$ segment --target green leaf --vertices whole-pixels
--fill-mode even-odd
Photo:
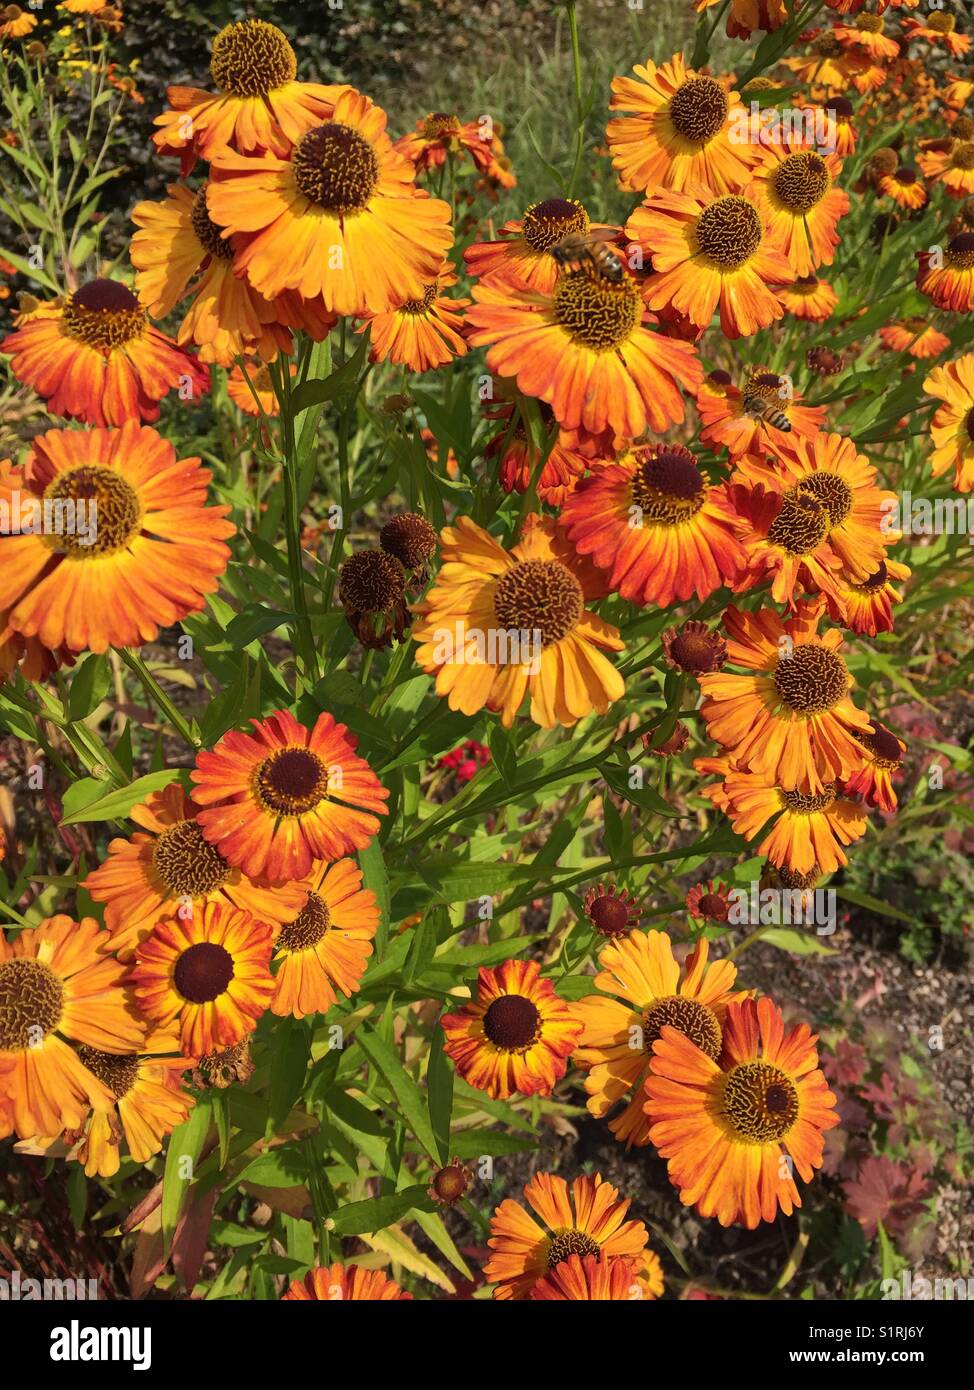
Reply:
[[[278,628],[294,620],[294,615],[274,610],[260,604],[251,604],[237,614],[226,629],[226,638],[231,650],[239,650],[248,646],[259,637]]]
[[[859,890],[843,886],[836,889],[838,897],[855,905],[880,915],[910,923],[913,919],[907,914],[874,897]]]
[[[372,1234],[400,1221],[413,1209],[432,1211],[436,1209],[427,1195],[426,1186],[416,1185],[394,1195],[370,1199],[346,1205],[338,1210],[328,1221],[328,1229],[338,1236]]]
[[[295,417],[315,406],[320,406],[343,395],[351,394],[354,389],[369,346],[368,335],[364,335],[355,352],[345,363],[324,379],[311,379],[297,386],[291,394],[292,410]]]
[[[438,1146],[421,1089],[403,1067],[393,1047],[372,1030],[363,1026],[356,1031],[356,1040],[369,1060],[389,1087],[409,1128],[431,1159],[436,1160]]]
[[[83,1163],[70,1163],[68,1167],[68,1173],[66,1183],[69,1210],[73,1224],[76,1230],[82,1230],[87,1207],[87,1183]]]
[[[233,1186],[246,1182],[267,1187],[286,1188],[304,1185],[308,1177],[308,1165],[304,1154],[287,1145],[258,1156],[233,1179]]]
[[[606,761],[601,764],[599,769],[605,781],[612,790],[634,804],[653,813],[670,817],[676,815],[675,811],[651,785],[630,786],[630,774],[633,769],[624,770]],[[632,766],[639,768],[638,764]]]
[[[269,1138],[278,1131],[301,1095],[306,1077],[310,1048],[308,1031],[299,1020],[289,1020],[278,1025],[271,1060],[269,1091],[269,1109],[265,1130],[265,1138]]]
[[[454,1070],[444,1051],[445,1036],[442,1027],[437,1023],[434,1027],[431,1043],[426,1078],[429,1116],[441,1165],[448,1164],[450,1157],[450,1137],[453,1102]]]
[[[127,817],[132,807],[143,801],[152,792],[160,789],[179,779],[182,774],[179,768],[170,768],[147,774],[125,787],[112,791],[70,815],[64,817],[62,823],[71,824],[84,822],[105,821]]]
[[[82,720],[98,708],[112,688],[113,677],[105,654],[90,654],[78,666],[71,680],[68,707],[69,718],[74,721]]]
[[[164,1249],[167,1253],[190,1187],[194,1179],[196,1164],[210,1128],[211,1110],[209,1101],[201,1100],[196,1105],[186,1121],[171,1133],[166,1153],[161,1210],[162,1230]]]
[[[363,874],[363,886],[369,889],[375,894],[380,912],[380,917],[375,940],[375,960],[385,955],[391,918],[391,906],[389,881],[381,846],[376,838],[363,850],[358,852],[358,861]]]
[[[822,938],[811,932],[805,932],[787,928],[772,928],[761,933],[760,940],[781,949],[797,955],[807,955],[816,954],[831,955],[836,954],[835,950],[826,945]]]

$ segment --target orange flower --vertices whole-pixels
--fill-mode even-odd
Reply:
[[[679,1189],[681,1202],[726,1227],[739,1221],[752,1231],[762,1221],[774,1221],[779,1209],[787,1216],[802,1202],[791,1174],[791,1163],[806,1183],[823,1161],[824,1131],[839,1123],[834,1096],[828,1089],[814,1046],[817,1038],[804,1023],[785,1035],[781,1012],[770,998],[729,1005],[725,1026],[723,1054],[716,1062],[675,1029],[667,1029],[655,1048],[646,1085],[646,1112],[651,1124],[650,1137],[668,1163],[669,1178]]]
[[[974,307],[974,232],[962,232],[952,237],[945,250],[937,254],[933,252],[917,252],[919,265],[915,287],[938,308],[961,313],[970,312]]]
[[[511,1095],[549,1095],[566,1073],[568,1057],[578,1042],[581,1026],[573,1011],[555,992],[552,981],[541,978],[538,961],[508,960],[495,969],[480,968],[476,1000],[466,1003],[455,1013],[443,1015],[440,1021],[445,1035],[444,1052],[452,1059],[461,1078],[493,1099],[507,1100]]]
[[[307,879],[297,886],[306,890],[300,911],[282,927],[275,941],[275,957],[279,964],[270,1008],[275,1015],[301,1018],[314,1013],[325,1013],[336,1001],[339,991],[348,999],[358,987],[373,949],[372,944],[381,916],[375,893],[362,887],[362,873],[353,860],[343,859],[331,865],[316,863]]]
[[[703,938],[681,967],[674,957],[671,940],[663,931],[635,932],[606,946],[597,959],[600,969],[593,982],[602,993],[583,997],[573,1007],[584,1028],[573,1061],[585,1074],[588,1111],[597,1118],[604,1118],[623,1100],[624,1106],[609,1122],[610,1131],[628,1146],[649,1144],[648,1126],[642,1111],[642,1086],[654,1043],[670,1025],[693,1039],[714,1059],[721,1052],[722,1024],[729,1001],[746,997],[733,989],[738,969],[729,959],[708,963],[709,943]]]
[[[429,674],[436,673],[436,693],[447,697],[450,707],[472,715],[485,708],[500,712],[502,724],[509,729],[526,698],[530,699],[530,718],[542,727],[570,727],[594,711],[602,713],[625,692],[623,679],[604,653],[624,650],[617,629],[590,611],[587,604],[606,595],[604,580],[591,562],[579,556],[553,518],[527,517],[521,541],[509,552],[466,516],[441,532],[442,564],[436,581],[417,608],[413,636],[419,644],[415,661]]]
[[[599,1175],[576,1177],[570,1187],[564,1179],[554,1174],[536,1173],[524,1188],[524,1197],[535,1216],[511,1199],[505,1199],[492,1215],[489,1245],[493,1253],[484,1268],[487,1279],[495,1284],[494,1298],[503,1301],[528,1299],[535,1287],[572,1254],[623,1258],[639,1265],[647,1251],[647,1234],[643,1223],[625,1218],[631,1203]]]
[[[493,409],[483,411],[488,418],[504,422],[499,432],[487,442],[483,451],[485,460],[498,459],[498,479],[505,492],[525,493],[536,473],[541,456],[527,426],[520,393],[515,393],[516,399],[502,401]],[[573,490],[578,480],[595,461],[582,451],[576,433],[559,428],[554,443],[547,454],[537,480],[536,491],[540,501],[559,508]],[[549,435],[557,425],[551,407],[542,402],[536,402],[543,424]],[[513,427],[511,421],[516,411]]]
[[[812,498],[824,511],[824,536],[851,578],[862,582],[875,572],[888,546],[900,540],[902,534],[888,523],[897,495],[878,487],[878,471],[857,450],[854,441],[837,434],[820,432],[811,439],[793,437],[775,450],[773,463],[742,460],[733,478],[761,484],[797,499]]]
[[[151,137],[160,155],[180,155],[182,176],[190,172],[198,157],[208,161],[228,147],[246,153],[265,151],[284,157],[305,132],[330,119],[337,97],[346,87],[296,82],[296,56],[284,33],[274,25],[254,18],[224,26],[213,41],[210,71],[217,94],[191,87],[171,86],[166,90],[170,108],[153,122],[161,128]]]
[[[778,603],[796,608],[802,588],[809,592],[821,591],[835,597],[834,576],[841,563],[828,541],[830,522],[829,512],[820,499],[796,486],[782,492],[759,485],[751,487],[733,484],[726,489],[727,501],[734,515],[737,534],[747,560],[740,578],[733,587],[738,594],[771,580],[771,596]]]
[[[754,171],[759,206],[768,214],[771,237],[778,243],[789,261],[796,277],[809,275],[822,264],[831,265],[839,242],[835,225],[849,210],[849,195],[834,185],[843,164],[837,154],[819,151],[810,144],[790,137],[779,144],[768,142],[760,147],[760,162]]]
[[[290,353],[294,344],[283,315],[288,301],[268,302],[233,272],[232,247],[211,220],[206,207],[206,184],[194,193],[183,185],[169,185],[165,202],[139,202],[131,213],[138,230],[131,240],[130,251],[138,294],[152,316],[164,319],[187,294],[193,301],[177,332],[177,341],[182,345],[193,343],[199,347],[201,360],[229,367],[240,354],[258,352],[267,362],[275,359],[280,351]]]
[[[917,176],[915,169],[909,166],[902,166],[892,175],[881,177],[878,186],[879,192],[889,197],[901,207],[910,210],[918,210],[928,202],[928,194],[923,183]]]
[[[830,317],[838,303],[838,296],[830,284],[813,274],[807,276],[799,277],[786,286],[776,288],[776,294],[785,308],[797,318],[813,322],[823,322]]]
[[[851,778],[846,785],[846,792],[861,796],[868,806],[877,807],[890,814],[896,811],[898,802],[892,782],[892,775],[902,769],[906,744],[878,720],[874,719],[872,733],[858,735],[866,758],[864,767]]]
[[[605,139],[624,188],[646,191],[668,188],[682,190],[692,183],[710,187],[716,193],[734,193],[749,182],[749,172],[754,160],[752,145],[732,139],[734,128],[747,117],[738,95],[722,82],[687,68],[682,54],[675,54],[670,61],[658,66],[650,60],[634,68],[635,77],[613,77],[610,110],[633,113],[608,122]]]
[[[573,1253],[556,1265],[531,1288],[530,1298],[535,1301],[629,1301],[642,1297],[641,1292],[633,1277],[633,1265],[626,1259],[609,1257],[604,1252],[598,1257],[587,1255],[583,1258]]]
[[[864,579],[854,580],[844,570],[834,577],[835,598],[826,595],[830,616],[854,632],[874,636],[881,632],[893,632],[893,607],[903,601],[903,593],[895,586],[912,575],[909,566],[895,561],[888,556],[880,561],[875,571]]]
[[[918,156],[918,163],[924,175],[943,185],[947,192],[954,198],[966,198],[974,192],[974,140],[951,140],[947,149],[923,149]]]
[[[369,844],[380,828],[376,814],[385,814],[388,795],[365,760],[355,755],[356,739],[328,713],[321,713],[311,731],[282,709],[265,720],[252,720],[254,734],[230,730],[212,750],[200,750],[192,773],[194,801],[205,808],[197,814],[204,836],[231,864],[277,881],[307,877],[316,858],[332,862]]]
[[[956,33],[956,15],[942,11],[933,11],[922,21],[907,16],[902,20],[903,34],[907,40],[923,40],[944,46],[952,57],[960,57],[969,52],[971,45],[970,36]]]
[[[723,490],[710,487],[693,454],[681,446],[660,444],[634,450],[582,480],[563,506],[562,522],[574,547],[605,571],[608,587],[633,603],[667,605],[695,594],[701,600],[739,575],[745,556],[735,536],[735,522]]]
[[[145,1017],[166,1028],[178,1027],[182,1053],[189,1057],[199,1057],[240,1043],[254,1028],[271,1001],[275,985],[268,965],[272,944],[272,927],[229,905],[210,901],[191,919],[167,918],[157,922],[149,936],[137,947],[130,977],[138,1003]]]
[[[114,1100],[101,1081],[84,1067],[71,1043],[80,1043],[115,1055],[136,1052],[144,1041],[145,1025],[138,1015],[131,990],[125,986],[126,967],[101,952],[103,932],[93,917],[77,922],[61,914],[19,932],[9,944],[0,932],[0,1096],[6,1101],[14,1128],[22,1138],[59,1134],[63,1128],[80,1128],[92,1104],[110,1110]]]
[[[707,328],[719,306],[721,330],[730,339],[751,335],[781,318],[784,310],[772,286],[786,283],[793,278],[788,260],[769,238],[769,216],[759,211],[751,190],[717,197],[706,189],[692,184],[682,191],[659,190],[631,215],[625,232],[651,256],[654,272],[644,284],[644,297],[651,310],[673,307],[698,328]]]
[[[810,439],[817,433],[826,413],[823,407],[800,406],[802,394],[792,388],[790,380],[762,366],[756,366],[742,382],[740,387],[734,385],[727,373],[714,371],[703,382],[695,399],[702,423],[701,441],[712,447],[725,446],[735,461],[747,454],[759,458],[773,453],[790,438],[800,435]]]
[[[20,493],[21,516],[40,516],[38,530],[0,535],[0,612],[8,610],[9,627],[26,639],[37,638],[48,649],[105,651],[111,645],[135,646],[155,639],[161,629],[204,607],[206,595],[215,591],[231,554],[225,540],[235,529],[226,519],[230,506],[206,507],[206,490],[211,476],[195,458],[177,460],[173,446],[151,429],[131,422],[118,430],[52,430],[35,438],[24,475],[0,473],[0,498],[13,513],[13,492]]]
[[[214,156],[207,194],[208,211],[227,236],[235,235],[235,266],[259,292],[271,299],[290,288],[309,300],[321,295],[326,311],[342,315],[386,312],[409,299],[422,300],[428,285],[434,281],[452,241],[449,205],[415,187],[413,166],[394,150],[386,130],[386,114],[363,95],[349,88],[339,94],[330,118],[308,130],[286,154],[268,152],[250,157],[227,151]]]
[[[109,948],[121,959],[128,959],[160,918],[172,916],[191,917],[208,901],[234,906],[275,927],[293,919],[306,900],[306,889],[300,882],[272,887],[231,867],[204,837],[196,816],[199,809],[176,782],[171,784],[127,812],[130,819],[143,828],[127,839],[115,838],[108,845],[108,859],[92,872],[83,883],[95,902],[104,903]]]
[[[591,224],[584,206],[576,199],[552,198],[530,204],[521,218],[506,222],[499,230],[497,240],[474,243],[463,252],[469,275],[474,278],[501,277],[517,285],[546,294],[552,291],[559,277],[560,267],[551,250],[569,235],[582,236],[611,230],[600,224]]]
[[[461,123],[457,115],[437,111],[420,119],[413,130],[395,142],[396,151],[412,162],[418,171],[442,168],[450,155],[460,160],[469,155],[478,171],[485,174],[493,161],[492,133],[486,125],[476,121]]]
[[[328,1267],[316,1267],[301,1280],[292,1281],[281,1300],[345,1302],[349,1300],[366,1301],[395,1301],[412,1300],[412,1294],[405,1292],[381,1270],[367,1270],[355,1264],[344,1266],[337,1262]]]
[[[358,332],[364,332],[371,323],[371,361],[390,361],[407,366],[411,371],[420,373],[437,368],[466,353],[467,349],[462,334],[463,319],[461,311],[469,306],[471,300],[464,298],[449,299],[442,291],[456,284],[457,278],[448,262],[425,288],[421,298],[405,300],[395,308],[380,314],[366,314]]]
[[[950,345],[949,338],[934,328],[927,319],[917,316],[896,321],[879,329],[878,334],[885,347],[898,352],[907,352],[914,358],[925,359],[941,355]]]
[[[700,789],[729,819],[734,830],[750,843],[763,834],[755,853],[765,856],[778,868],[805,875],[817,867],[823,873],[831,873],[849,862],[842,848],[862,838],[868,822],[861,806],[842,796],[839,783],[827,783],[817,795],[782,788],[772,776],[740,769],[731,757],[699,758],[693,762],[697,771],[718,776],[720,780]]]
[[[772,608],[752,613],[729,608],[722,623],[728,635],[728,664],[743,667],[746,675],[728,672],[704,673],[697,678],[705,698],[701,710],[709,734],[745,769],[765,774],[786,789],[819,794],[827,783],[850,776],[863,763],[854,732],[869,727],[869,717],[855,707],[849,695],[853,680],[840,653],[842,634],[834,628],[820,637],[817,632],[823,603],[802,605],[798,613],[784,623]]]
[[[933,449],[929,458],[933,476],[938,477],[952,471],[954,488],[963,493],[974,491],[974,354],[968,353],[944,365],[934,367],[924,381],[924,391],[944,403],[936,409],[930,428]]]
[[[549,403],[560,425],[597,434],[610,430],[619,437],[634,438],[649,428],[660,432],[684,420],[684,402],[679,388],[696,390],[703,375],[693,346],[660,336],[643,325],[645,311],[638,287],[627,274],[616,283],[581,268],[561,275],[550,293],[533,292],[492,277],[473,288],[475,303],[467,315],[471,345],[488,347],[487,367],[503,376],[516,378],[520,391]]]
[[[0,345],[0,351],[12,355],[11,370],[20,381],[36,390],[52,413],[94,425],[120,425],[130,421],[153,421],[159,418],[161,399],[176,387],[190,400],[208,392],[210,374],[198,361],[150,324],[145,310],[127,287],[113,280],[95,279],[77,289],[65,299],[38,305]]]

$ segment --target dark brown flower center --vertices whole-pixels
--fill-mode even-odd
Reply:
[[[644,1052],[652,1053],[653,1043],[662,1037],[661,1031],[664,1026],[671,1026],[684,1035],[708,1056],[715,1060],[719,1055],[722,1045],[722,1033],[716,1018],[710,1009],[696,1000],[679,995],[674,995],[656,1001],[644,1014],[642,1024]]]
[[[292,164],[296,183],[301,193],[312,202],[330,213],[341,216],[361,212],[368,204],[378,181],[379,169],[377,156],[371,144],[357,131],[346,125],[331,122],[312,130],[301,137],[292,155]]]
[[[833,33],[829,32],[821,36],[814,42],[813,49],[816,55],[822,58],[834,58],[840,56],[842,52],[842,46]]]
[[[537,1041],[541,1030],[541,1017],[534,1003],[525,997],[513,993],[500,996],[490,1004],[484,1016],[483,1025],[486,1036],[498,1049],[508,1052],[524,1052]]]
[[[106,279],[96,279],[82,286],[71,295],[61,312],[64,331],[75,340],[106,355],[141,336],[147,324],[147,315],[134,294],[125,285]]]
[[[584,598],[580,583],[567,567],[557,560],[531,560],[518,562],[501,576],[494,592],[494,612],[499,625],[507,631],[540,632],[543,646],[547,647],[561,640],[575,627],[584,610]]]
[[[924,26],[928,29],[937,33],[950,33],[954,31],[956,20],[955,15],[942,12],[937,12],[927,16],[924,21]]]
[[[283,926],[277,940],[279,946],[290,952],[295,952],[307,949],[315,945],[325,936],[331,924],[330,911],[325,901],[316,893],[309,891],[305,905],[295,920]]]
[[[797,1089],[793,1081],[780,1068],[765,1062],[753,1061],[736,1065],[728,1074],[724,1088],[724,1114],[739,1138],[755,1143],[766,1143],[779,1139],[790,1131],[798,1117],[799,1101]]]
[[[880,561],[879,568],[862,583],[852,584],[851,587],[857,591],[869,593],[881,588],[888,582],[888,569],[885,561]]]
[[[229,240],[222,237],[220,228],[212,220],[209,214],[206,199],[206,185],[197,192],[194,201],[191,216],[192,229],[197,239],[208,254],[224,260],[232,259],[233,250]]]
[[[697,905],[697,915],[714,920],[726,920],[728,916],[728,905],[726,900],[717,893],[706,893],[701,896]]]
[[[810,151],[790,155],[780,162],[773,176],[773,186],[778,197],[793,213],[804,214],[811,210],[827,193],[831,182],[828,166],[822,156]]]
[[[728,99],[724,88],[711,77],[695,77],[684,82],[673,95],[669,103],[669,113],[673,126],[681,136],[694,143],[705,144],[716,136],[723,128],[728,115]]]
[[[552,198],[531,204],[525,211],[522,221],[522,233],[530,249],[540,253],[548,252],[569,234],[584,234],[589,229],[589,218],[583,205],[575,199]]]
[[[0,964],[0,1052],[20,1051],[40,1046],[47,1035],[57,1027],[64,1011],[64,991],[61,981],[49,966],[39,960],[23,958],[15,958]]]
[[[791,491],[782,497],[781,509],[769,528],[768,541],[795,556],[803,556],[813,551],[827,535],[829,527],[829,516],[825,509],[815,498],[796,491]]]
[[[974,170],[974,142],[968,141],[963,141],[954,146],[951,156],[951,167],[964,171]]]
[[[192,820],[186,820],[166,829],[156,839],[152,852],[153,869],[162,880],[170,896],[179,897],[195,897],[204,895],[218,889],[229,877],[230,867],[216,848],[206,841],[197,822]]]
[[[365,550],[351,555],[341,566],[339,578],[339,599],[347,610],[360,613],[383,613],[403,602],[405,578],[401,564],[384,550]]]
[[[684,629],[679,632],[669,645],[669,654],[673,662],[681,669],[691,674],[700,674],[717,670],[722,663],[724,650],[723,641],[715,634]]]
[[[953,237],[949,242],[945,260],[950,267],[965,270],[974,268],[974,232],[963,232]]]
[[[588,915],[597,932],[606,937],[616,937],[627,935],[631,927],[630,912],[627,902],[616,895],[607,893],[595,898],[588,908]]]
[[[696,223],[696,237],[702,251],[723,270],[737,269],[744,265],[757,250],[762,240],[762,224],[757,209],[748,199],[740,196],[727,196],[718,199],[703,210]]]
[[[548,1253],[548,1270],[552,1269],[569,1258],[573,1254],[583,1258],[587,1256],[599,1257],[600,1247],[597,1241],[587,1234],[574,1229],[562,1228],[555,1232]]]
[[[423,121],[422,132],[423,138],[429,141],[434,141],[460,137],[462,131],[461,124],[457,115],[440,112],[428,114]]]
[[[82,1043],[78,1048],[78,1054],[84,1066],[98,1078],[112,1093],[116,1099],[121,1099],[135,1084],[138,1079],[139,1061],[137,1054],[116,1055],[103,1052]]]
[[[803,496],[811,496],[825,508],[828,514],[830,529],[835,529],[848,517],[853,507],[854,495],[850,486],[839,474],[826,470],[820,470],[802,479],[799,488]]]
[[[465,1193],[469,1185],[470,1177],[468,1171],[462,1164],[452,1163],[438,1170],[433,1179],[432,1186],[439,1200],[447,1205],[451,1205],[459,1200]]]
[[[255,97],[264,96],[295,79],[297,67],[295,54],[284,33],[274,25],[257,19],[248,19],[225,26],[213,42],[210,70],[214,82],[222,92],[238,97]]]
[[[288,747],[273,752],[259,763],[254,775],[254,790],[259,803],[281,816],[300,816],[314,809],[326,795],[328,790],[328,772],[324,763],[312,750],[301,747]]]
[[[914,185],[917,181],[916,170],[909,166],[903,166],[897,170],[894,176],[896,182],[904,186]]]
[[[76,560],[102,556],[124,550],[139,531],[143,512],[141,501],[132,485],[115,470],[98,466],[82,465],[57,474],[47,486],[44,493],[45,509],[49,504],[53,527],[45,532],[45,540],[53,550]]]
[[[774,675],[775,686],[783,703],[791,709],[803,715],[812,715],[830,710],[845,697],[849,688],[849,677],[844,661],[839,655],[824,646],[809,643],[795,646],[790,656],[782,656],[779,660]]]
[[[380,534],[381,548],[398,560],[402,565],[411,570],[420,568],[428,562],[436,552],[437,542],[436,531],[426,519],[416,513],[402,513],[385,524]]]
[[[837,784],[829,784],[820,794],[812,794],[795,791],[779,789],[778,794],[784,808],[795,814],[809,815],[818,814],[829,809],[836,800],[838,793]]]
[[[556,321],[574,341],[597,352],[611,351],[627,340],[641,321],[643,313],[643,304],[634,281],[626,278],[616,284],[603,277],[594,277],[582,269],[561,275],[554,292],[553,313]]]
[[[859,14],[855,20],[855,27],[862,32],[875,33],[882,33],[884,29],[884,21],[882,16],[869,14]]]
[[[234,976],[234,964],[230,953],[221,945],[210,942],[201,942],[188,947],[177,959],[173,974],[173,982],[178,993],[189,1002],[199,1004],[211,1002],[224,993]]]
[[[638,466],[631,483],[632,502],[641,509],[641,521],[670,526],[690,521],[705,503],[707,490],[706,481],[693,455],[681,446],[658,446],[650,450],[639,450],[636,455]]]
[[[427,315],[433,305],[437,296],[438,286],[435,282],[425,287],[423,298],[416,300],[408,300],[399,306],[398,312],[415,315]]]

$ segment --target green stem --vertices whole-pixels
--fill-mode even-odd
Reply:
[[[195,750],[200,746],[200,741],[193,733],[190,725],[152,674],[140,653],[129,648],[117,648],[119,654],[132,671],[138,676],[150,699],[165,717],[176,732]]]

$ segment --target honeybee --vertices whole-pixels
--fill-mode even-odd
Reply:
[[[749,418],[762,420],[768,425],[786,433],[792,432],[792,425],[787,416],[774,402],[768,401],[758,394],[744,396],[742,403],[744,412]]]
[[[605,242],[614,238],[614,232],[606,231],[591,231],[587,234],[570,233],[552,248],[551,254],[562,269],[582,270],[592,278],[600,278],[619,284],[623,278],[624,265],[618,255]]]

